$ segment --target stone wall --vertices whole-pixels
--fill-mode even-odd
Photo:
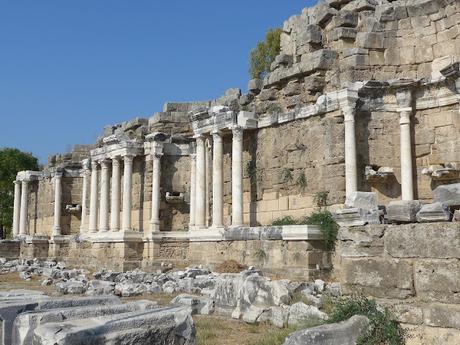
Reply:
[[[345,1],[320,1],[316,6],[304,9],[301,14],[290,17],[283,25],[281,37],[281,52],[271,67],[271,73],[260,83],[249,84],[254,86],[242,99],[240,103],[262,115],[274,108],[282,110],[294,109],[301,104],[315,103],[318,96],[326,92],[342,88],[349,82],[368,80],[417,79],[439,77],[439,70],[458,60],[460,53],[459,23],[460,17],[458,1],[452,0],[430,0],[392,1],[382,0],[376,1],[349,0]]]
[[[458,344],[460,340],[460,294],[460,226],[455,223],[432,223],[430,224],[381,225],[341,228],[334,260],[334,273],[341,282],[346,293],[362,293],[376,297],[382,303],[392,307],[401,321],[414,331],[415,336],[408,344]]]

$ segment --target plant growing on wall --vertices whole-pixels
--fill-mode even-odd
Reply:
[[[265,260],[267,256],[266,252],[261,248],[260,248],[256,250],[253,255],[256,260],[261,261],[261,262]]]
[[[315,212],[308,217],[306,223],[310,225],[318,225],[323,235],[323,238],[325,242],[326,246],[328,250],[332,250],[336,241],[339,227],[335,221],[332,215],[329,211],[325,210],[320,210]]]
[[[266,113],[267,112],[269,114],[278,114],[283,112],[282,108],[278,103],[274,102],[275,103],[270,103],[267,107]]]
[[[283,168],[281,171],[280,175],[280,179],[282,183],[286,184],[290,182],[292,182],[293,178],[291,170],[287,168]]]
[[[307,186],[307,182],[305,174],[304,170],[303,172],[302,170],[297,178],[296,183],[297,187],[298,186],[300,194],[301,192],[302,194],[305,190]]]
[[[328,202],[328,197],[329,191],[318,191],[314,196],[314,201],[317,205],[319,208],[327,206]]]
[[[251,50],[250,54],[249,69],[249,73],[252,78],[262,78],[270,71],[270,67],[275,58],[280,52],[280,38],[282,30],[278,28],[274,29],[269,29],[266,33],[265,40],[258,42],[255,48]]]
[[[297,220],[290,216],[287,216],[273,220],[272,225],[273,226],[280,226],[289,225],[293,225],[297,224]]]

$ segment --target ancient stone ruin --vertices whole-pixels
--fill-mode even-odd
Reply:
[[[13,240],[0,242],[0,258],[54,258],[75,266],[125,271],[137,268],[153,272],[165,265],[203,265],[213,268],[230,259],[293,279],[336,278],[348,294],[358,290],[399,308],[401,321],[422,333],[421,344],[460,344],[460,284],[460,23],[460,1],[453,0],[324,0],[285,21],[281,37],[281,50],[265,79],[249,80],[247,94],[232,88],[218,99],[201,102],[166,103],[162,112],[107,127],[93,145],[76,145],[71,152],[51,156],[43,171],[20,171],[15,182]],[[335,253],[328,250],[319,225],[272,225],[287,216],[300,220],[321,209],[333,212],[336,221],[341,227]],[[44,325],[40,334],[46,335],[54,326]]]

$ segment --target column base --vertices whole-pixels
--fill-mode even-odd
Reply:
[[[196,228],[188,232],[188,236],[191,242],[197,242],[218,241],[222,241],[224,238],[224,234],[225,230],[222,226],[222,228]]]
[[[91,242],[95,243],[100,242],[137,242],[142,241],[142,236],[143,234],[137,231],[127,230],[120,230],[122,231],[111,232],[113,231],[100,232],[93,234],[88,238]]]

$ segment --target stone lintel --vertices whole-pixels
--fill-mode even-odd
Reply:
[[[50,175],[42,171],[32,171],[26,170],[28,171],[22,171],[18,172],[16,179],[19,181],[24,181],[29,182],[34,181],[41,180],[49,176]]]

